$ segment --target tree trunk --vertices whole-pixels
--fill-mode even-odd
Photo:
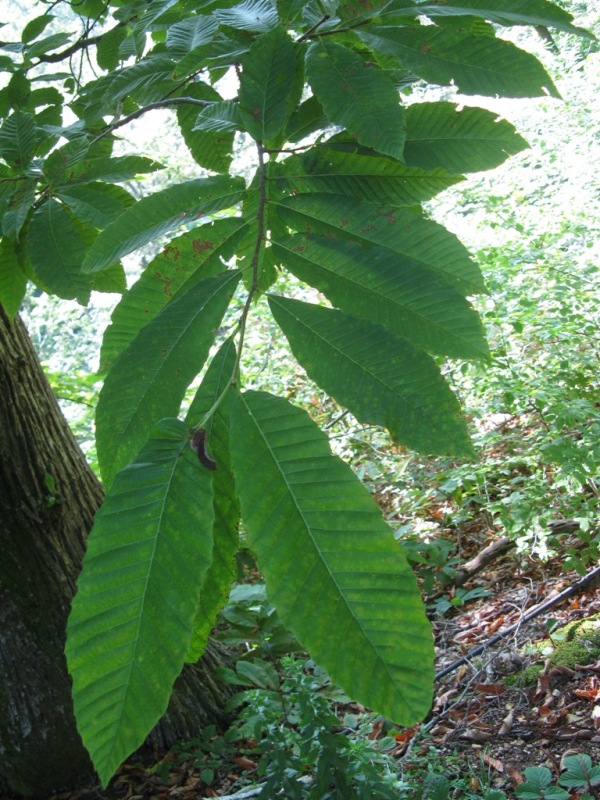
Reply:
[[[0,763],[0,792],[45,797],[57,790],[74,788],[93,780],[93,769],[76,729],[64,652],[66,621],[85,549],[85,540],[102,499],[102,487],[85,460],[59,408],[20,319],[11,322],[0,305]],[[224,661],[222,653],[213,648],[199,664],[185,669],[179,679],[168,712],[150,736],[146,745],[161,752],[179,739],[193,736],[205,723],[224,723],[223,706],[230,690],[214,681],[215,668]]]

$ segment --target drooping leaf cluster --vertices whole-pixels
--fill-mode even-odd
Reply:
[[[76,6],[83,33],[58,32],[52,13],[42,13],[24,28],[20,42],[1,43],[0,65],[12,75],[0,94],[0,301],[16,313],[29,279],[45,291],[86,303],[92,290],[125,292],[105,336],[101,357],[105,380],[96,415],[98,457],[108,495],[94,525],[69,625],[67,652],[79,728],[103,782],[143,739],[164,710],[184,659],[197,660],[232,581],[240,518],[282,619],[348,693],[400,723],[411,724],[427,713],[431,694],[433,651],[430,630],[407,561],[373,501],[347,465],[332,455],[325,436],[304,411],[267,392],[245,391],[239,358],[256,300],[266,295],[271,313],[306,373],[360,421],[385,426],[402,445],[427,452],[469,456],[472,450],[457,401],[439,371],[441,358],[485,359],[488,353],[481,324],[468,298],[484,289],[481,273],[459,240],[425,214],[420,204],[462,179],[462,173],[491,169],[527,146],[511,125],[483,109],[446,102],[415,102],[410,92],[423,82],[456,86],[462,93],[516,97],[559,94],[538,60],[498,36],[495,25],[542,25],[579,33],[570,15],[546,0],[399,2],[143,0],[84,0]],[[180,131],[172,147],[187,146],[198,167],[198,175],[136,200],[122,183],[161,166],[149,158],[115,150],[119,129],[154,108],[172,108]],[[164,248],[127,292],[121,257],[157,240]],[[249,184],[229,173],[236,134],[249,140],[257,171]],[[279,277],[286,272],[313,290],[311,303],[287,296]],[[97,75],[86,82],[66,67],[78,57],[92,60]],[[184,420],[178,419],[186,389],[205,369],[204,377]],[[227,74],[238,82],[233,100],[220,95],[218,80]]]

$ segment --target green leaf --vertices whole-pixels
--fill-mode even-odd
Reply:
[[[28,253],[36,276],[41,282],[45,290],[66,299],[76,299],[84,305],[89,301],[93,281],[91,276],[82,274],[81,267],[87,244],[82,237],[80,229],[66,208],[55,200],[50,199],[34,212],[28,227],[27,238]]]
[[[589,755],[582,753],[564,757],[562,762],[565,769],[561,776],[559,781],[563,786],[572,787],[592,787],[600,784],[600,766],[592,766],[592,760]]]
[[[215,176],[185,182],[170,186],[140,200],[100,234],[86,255],[82,268],[86,272],[94,272],[104,268],[124,255],[141,247],[156,238],[195,219],[235,205],[243,196],[244,182],[242,178],[231,178],[227,176]]]
[[[3,236],[0,240],[0,303],[6,311],[10,318],[14,318],[18,312],[26,291],[27,278],[21,267],[14,243]]]
[[[509,157],[527,148],[528,144],[516,131],[510,123],[497,117],[495,113],[479,108],[467,107],[459,108],[453,103],[412,103],[406,110],[406,124],[407,128],[404,154],[407,165],[431,169],[442,167],[451,173],[476,172],[494,168],[502,163]]]
[[[106,11],[106,6],[103,0],[81,0],[77,5],[77,14],[83,16],[88,17],[100,18]]]
[[[50,52],[70,43],[73,34],[65,32],[59,32],[48,36],[24,47],[23,50],[25,58],[30,59],[35,57],[44,56]]]
[[[175,62],[163,55],[150,55],[132,65],[110,74],[110,83],[103,96],[103,101],[105,108],[109,108],[111,103],[129,96],[134,99],[137,104],[142,105],[160,100],[175,87],[173,77]]]
[[[286,127],[285,137],[287,141],[294,143],[298,142],[309,135],[314,132],[328,127],[329,122],[318,99],[313,95],[298,106],[291,116]]]
[[[381,324],[397,335],[408,339],[419,347],[433,353],[458,358],[487,358],[488,352],[482,327],[477,314],[465,298],[459,292],[433,272],[409,261],[401,262],[389,251],[376,247],[364,247],[350,240],[334,239],[326,235],[305,236],[295,235],[273,242],[274,253],[291,272],[323,293],[333,304],[346,312]]]
[[[123,294],[127,288],[127,281],[124,268],[121,262],[117,262],[102,272],[96,273],[93,277],[93,290],[100,292],[111,293],[116,293]]]
[[[119,57],[121,62],[126,62],[132,59],[137,61],[143,57],[147,44],[147,32],[141,29],[128,28],[126,37],[120,42],[118,50]],[[151,75],[147,75],[148,78],[151,86]],[[164,79],[164,73],[163,75],[160,80]]]
[[[360,38],[373,48],[398,57],[403,64],[430,83],[445,85],[455,84],[461,93],[493,96],[520,97],[543,96],[548,93],[556,97],[560,96],[547,72],[536,58],[507,41],[486,36],[476,36],[465,34],[458,30],[429,25],[416,28],[403,28],[395,26],[376,26],[358,31]]]
[[[109,487],[115,474],[132,459],[144,442],[153,426],[160,418],[177,414],[186,389],[196,374],[201,370],[214,338],[214,334],[225,312],[240,276],[239,272],[230,271],[219,277],[202,280],[166,307],[140,331],[129,347],[118,357],[106,378],[99,397],[96,414],[96,433],[98,458],[104,483]]]
[[[503,26],[520,25],[539,25],[557,28],[573,34],[589,36],[587,31],[572,25],[573,16],[555,4],[544,0],[529,0],[525,3],[521,0],[496,0],[492,3],[488,0],[458,0],[458,2],[432,3],[419,4],[413,13],[423,14],[433,18],[448,16],[479,15],[488,20]]]
[[[174,681],[182,668],[191,637],[194,614],[197,607],[200,583],[211,561],[213,517],[211,475],[200,466],[187,445],[185,425],[177,420],[162,420],[135,461],[119,473],[94,521],[68,625],[66,654],[73,681],[73,699],[78,728],[104,787],[122,761],[139,746],[166,709]]]
[[[86,184],[68,185],[60,188],[55,194],[82,220],[97,228],[104,228],[120,217],[123,212],[135,203],[134,198],[124,188],[102,182],[91,182]]]
[[[16,189],[11,195],[6,206],[2,219],[2,234],[7,237],[16,240],[18,237],[35,201],[37,185],[37,178],[25,179],[15,183]]]
[[[182,293],[201,279],[215,276],[224,271],[224,260],[231,258],[236,245],[244,234],[248,224],[240,218],[228,218],[196,228],[169,242],[160,254],[153,259],[138,280],[124,296],[113,312],[110,325],[105,331],[100,358],[101,370],[105,371],[131,342],[140,330],[154,318],[160,310],[178,294]]]
[[[214,102],[200,111],[191,130],[194,131],[205,131],[211,133],[221,132],[222,133],[232,133],[243,128],[243,124],[238,103],[232,101]]]
[[[87,137],[79,135],[62,145],[54,149],[46,158],[43,165],[43,174],[50,182],[54,184],[64,179],[66,170],[84,159],[90,150],[90,143]],[[60,136],[66,134],[66,130],[62,129],[56,132]]]
[[[240,77],[239,102],[245,128],[253,138],[261,142],[272,139],[280,132],[286,121],[287,104],[294,82],[296,55],[292,40],[282,28],[278,27],[258,37],[242,61],[242,73]]]
[[[218,20],[212,15],[195,15],[186,18],[170,26],[167,32],[166,41],[166,47],[175,59],[179,60],[198,51],[212,39],[218,28]]]
[[[32,91],[29,96],[27,106],[27,110],[33,110],[46,105],[58,106],[62,106],[65,97],[54,87],[44,87]]]
[[[0,129],[0,156],[9,164],[20,169],[25,169],[30,163],[36,149],[36,131],[34,118],[31,114],[21,111],[16,111],[4,120]]]
[[[99,181],[110,182],[121,182],[130,180],[141,174],[153,172],[164,167],[157,162],[141,156],[124,156],[115,158],[105,157],[96,157],[62,165],[52,162],[52,172],[46,173],[55,183],[67,184],[80,183],[87,183]],[[53,153],[46,163],[51,159]]]
[[[121,62],[120,47],[127,35],[127,30],[125,26],[118,25],[103,34],[98,42],[96,49],[96,59],[100,68],[107,71],[115,70]]]
[[[214,13],[219,22],[223,25],[230,26],[242,30],[258,33],[263,33],[275,27],[279,22],[276,5],[268,0],[245,0],[230,9],[216,9]]]
[[[212,456],[218,465],[213,473],[214,503],[213,559],[202,586],[199,605],[196,614],[191,646],[186,661],[195,662],[203,653],[219,612],[227,602],[231,586],[236,577],[236,555],[239,545],[239,534],[238,529],[240,513],[230,461],[229,444],[229,418],[228,413],[233,395],[237,396],[237,390],[230,386],[228,395],[206,426],[206,440]],[[186,426],[196,426],[221,395],[233,376],[236,363],[236,353],[234,343],[230,337],[222,346],[213,359],[186,416]]]
[[[177,105],[177,119],[185,142],[195,161],[206,169],[212,170],[216,172],[228,172],[231,165],[234,137],[233,132],[200,130],[196,125],[198,114],[198,106],[190,105]],[[201,82],[195,82],[185,89],[185,95],[210,102],[214,104],[221,100],[220,95],[210,86]],[[210,110],[215,106],[209,106]]]
[[[431,199],[438,193],[462,180],[462,176],[452,176],[442,169],[426,170],[406,166],[394,160],[379,156],[367,156],[324,149],[312,148],[305,156],[291,156],[281,163],[278,184],[293,193],[329,193],[348,196],[374,203],[384,203],[390,206],[405,206]]]
[[[303,18],[309,29],[316,27],[321,31],[334,28],[340,24],[341,20],[337,15],[337,11],[339,4],[339,0],[310,0],[305,5],[303,12]]]
[[[371,0],[367,3],[362,0],[345,0],[339,4],[337,11],[342,22],[346,25],[351,24],[355,24],[379,15],[389,6],[395,4],[388,1],[390,0]]]
[[[292,23],[301,19],[302,12],[305,6],[305,2],[302,0],[278,0],[277,4],[277,8],[279,16],[283,25],[290,28]]]
[[[433,359],[406,341],[395,336],[382,326],[368,321],[360,320],[336,310],[281,297],[269,296],[269,305],[274,316],[290,343],[293,353],[312,379],[330,395],[347,408],[360,422],[381,425],[388,429],[395,440],[411,449],[430,454],[473,455],[472,449],[458,402],[441,375]]]
[[[43,14],[36,17],[26,24],[22,31],[21,40],[24,44],[32,41],[38,37],[52,21],[55,17],[50,14]]]
[[[398,93],[383,71],[374,64],[364,61],[360,56],[341,45],[330,41],[321,40],[310,45],[306,58],[307,77],[313,91],[321,103],[326,114],[331,122],[345,127],[363,144],[381,153],[402,159],[405,130],[403,110],[399,103]]]
[[[305,413],[279,398],[260,392],[245,392],[232,415],[231,448],[235,479],[249,542],[257,554],[259,566],[265,576],[269,598],[275,604],[283,623],[293,631],[315,659],[351,697],[402,725],[411,725],[426,715],[431,702],[433,642],[414,577],[404,555],[369,494],[348,466],[330,453],[327,438]]]
[[[392,208],[346,197],[322,194],[305,194],[287,198],[277,206],[279,213],[286,222],[297,230],[308,233],[319,232],[345,239],[350,238],[363,243],[381,245],[402,259],[403,263],[413,266],[417,265],[437,273],[452,285],[465,294],[484,291],[485,287],[481,273],[460,241],[443,227],[423,216],[419,209],[403,207]]]

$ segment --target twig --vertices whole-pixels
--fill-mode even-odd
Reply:
[[[496,539],[489,545],[482,550],[472,559],[464,563],[456,572],[453,581],[453,586],[462,586],[467,580],[480,571],[489,563],[496,558],[506,553],[516,545],[516,541],[512,541],[507,537],[503,537],[499,539]]]
[[[265,232],[265,217],[267,200],[266,171],[262,143],[257,141],[259,188],[259,203],[257,213],[257,236],[251,263],[252,276],[251,283],[238,326],[238,343],[236,359],[232,374],[224,388],[211,407],[204,415],[198,425],[194,425],[194,430],[203,429],[220,406],[232,385],[236,383],[240,365],[248,317],[252,302],[259,286],[259,271],[260,251],[264,244]]]
[[[191,97],[185,96],[184,97],[170,98],[154,102],[136,110],[125,117],[109,125],[90,143],[93,144],[119,128],[138,118],[149,111],[168,107],[179,104],[190,104],[205,107],[212,104],[210,102]]]
[[[560,604],[566,599],[580,592],[600,576],[600,566],[598,566],[589,573],[553,598],[542,604],[523,616],[519,621],[490,639],[485,643],[477,647],[469,653],[451,664],[440,672],[435,675],[435,681],[439,680],[452,672],[462,665],[467,663],[474,657],[478,655],[497,642],[517,630],[525,623],[533,619],[553,607]]]
[[[319,20],[307,31],[303,35],[299,37],[297,41],[298,43],[304,41],[310,37],[312,33],[313,33],[323,24],[330,19],[330,15],[326,14]]]

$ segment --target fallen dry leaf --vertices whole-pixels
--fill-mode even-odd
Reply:
[[[498,759],[494,758],[488,754],[484,754],[482,758],[483,762],[488,766],[494,769],[498,772],[503,773],[504,771],[504,766],[502,762]]]
[[[498,736],[505,736],[511,731],[514,719],[513,711],[511,709],[505,718],[504,718],[501,726],[498,732]]]

